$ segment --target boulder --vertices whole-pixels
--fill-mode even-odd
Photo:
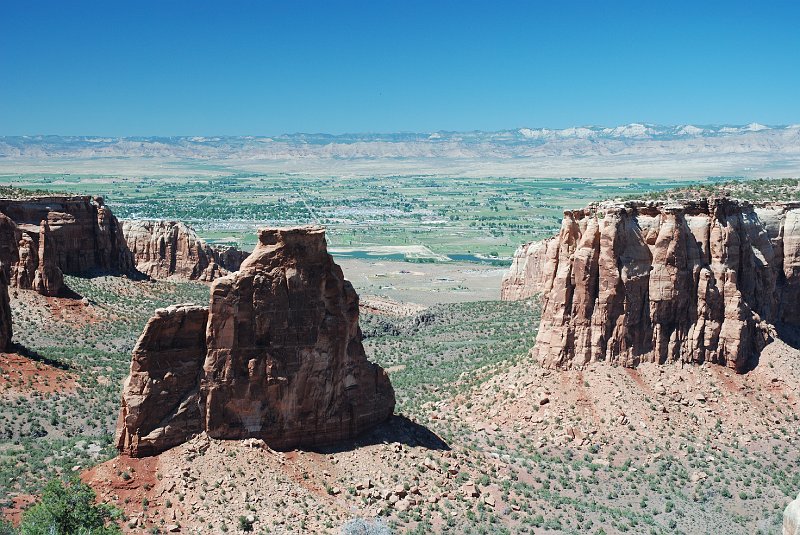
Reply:
[[[188,439],[191,435],[204,430],[210,437],[225,439],[259,438],[273,449],[320,446],[349,439],[390,417],[396,400],[386,371],[366,359],[358,323],[358,295],[327,252],[324,230],[316,227],[259,230],[259,244],[236,273],[217,279],[212,286],[206,321],[201,321],[206,308],[182,307],[158,311],[145,330],[134,351],[130,378],[126,381],[117,433],[117,446],[122,452],[135,456],[151,455]],[[176,365],[182,371],[171,376],[164,386],[165,375]]]

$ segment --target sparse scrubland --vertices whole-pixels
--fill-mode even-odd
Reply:
[[[800,179],[792,178],[784,178],[782,179],[731,180],[705,184],[693,185],[660,191],[648,192],[642,195],[628,195],[627,198],[655,200],[693,199],[693,198],[724,195],[749,201],[754,203],[776,201],[800,201]]]
[[[741,376],[721,366],[643,365],[634,370],[595,364],[582,371],[543,370],[527,353],[536,341],[538,302],[466,301],[435,305],[403,316],[360,314],[367,356],[388,370],[397,395],[396,417],[353,442],[316,451],[273,452],[257,441],[219,441],[200,436],[153,459],[117,458],[112,442],[122,382],[129,370],[131,348],[153,310],[172,303],[207,303],[209,287],[198,283],[152,282],[105,276],[83,278],[68,276],[66,282],[76,298],[47,298],[28,291],[11,291],[17,357],[0,360],[0,505],[15,517],[52,479],[80,473],[102,500],[124,511],[124,532],[245,533],[618,533],[776,533],[784,507],[800,491],[800,352],[778,341],[766,348],[756,370]],[[797,181],[785,180],[763,184],[735,182],[714,187],[746,199],[797,198]],[[533,223],[503,235],[501,243],[521,242],[555,227],[560,208],[553,207],[543,227]],[[709,194],[695,186],[662,197]],[[356,229],[348,239],[334,232],[334,240],[362,240]],[[459,235],[466,241],[486,232],[478,222],[474,235]],[[404,237],[417,236],[413,223],[402,231]],[[194,218],[213,217],[218,212],[195,213]],[[343,232],[350,222],[333,222]]]

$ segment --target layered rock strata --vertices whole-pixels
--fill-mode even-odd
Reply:
[[[203,360],[206,350],[205,332],[208,316],[208,307],[179,305],[157,311],[147,324],[134,349],[130,373],[125,384],[117,433],[117,444],[119,449],[137,456],[151,455],[183,443],[188,437],[200,432],[203,428],[199,387],[203,369]]]
[[[545,265],[548,260],[548,248],[557,247],[557,241],[553,238],[531,242],[521,246],[515,251],[510,269],[503,278],[501,289],[501,299],[509,301],[524,300],[532,297],[545,291],[549,281],[545,275],[548,272]],[[549,252],[552,256],[553,251]]]
[[[238,270],[247,253],[232,247],[221,249],[213,248],[200,239],[192,228],[182,223],[174,221],[124,221],[123,231],[128,247],[132,253],[137,269],[148,276],[159,279],[175,277],[191,280],[212,281],[219,277]]]
[[[212,285],[209,307],[180,306],[158,311],[149,322],[134,351],[131,373],[125,384],[117,434],[117,446],[121,452],[134,456],[150,455],[169,448],[204,430],[211,437],[228,439],[261,438],[272,448],[283,449],[324,445],[348,439],[387,419],[393,412],[395,397],[386,371],[366,359],[358,323],[358,295],[327,252],[323,229],[316,227],[297,228],[260,230],[257,249],[243,262],[238,272],[218,279]]]
[[[112,273],[129,274],[134,271],[133,261],[124,239],[121,226],[109,209],[104,206],[102,197],[76,196],[49,196],[24,199],[0,199],[0,260],[5,266],[5,274],[11,286],[23,289],[34,289],[45,295],[58,295],[63,285],[63,274],[79,274],[97,270]]]
[[[505,296],[511,298],[543,291],[543,311],[534,353],[545,367],[580,368],[592,361],[605,361],[630,367],[642,362],[710,362],[723,364],[742,372],[754,367],[761,349],[772,340],[774,323],[796,325],[800,320],[798,300],[800,261],[800,204],[780,203],[757,207],[723,197],[673,204],[651,202],[605,203],[566,213],[558,237],[527,256],[533,267],[523,272]]]
[[[0,351],[7,351],[11,345],[12,333],[12,319],[6,274],[4,267],[0,263]]]

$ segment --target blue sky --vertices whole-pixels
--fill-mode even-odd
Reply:
[[[118,2],[4,0],[0,2],[0,135],[39,134],[88,135],[270,135],[295,132],[371,132],[497,129],[521,127],[562,127],[593,124],[614,125],[638,121],[668,124],[749,123],[783,124],[800,123],[800,2],[622,1],[563,2],[390,0],[360,1],[154,1]]]

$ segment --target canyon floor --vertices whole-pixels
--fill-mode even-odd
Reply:
[[[644,365],[635,370],[598,365],[577,373],[543,370],[526,355],[535,338],[538,314],[536,302],[496,302],[496,268],[366,261],[354,259],[341,262],[362,297],[362,328],[368,357],[388,369],[398,397],[397,417],[352,443],[317,451],[274,452],[258,441],[226,442],[200,436],[155,458],[119,458],[110,444],[119,405],[120,385],[128,371],[131,347],[153,309],[175,302],[206,302],[209,288],[199,283],[149,282],[102,276],[91,278],[66,277],[73,299],[47,298],[28,291],[11,292],[17,352],[0,358],[0,386],[5,400],[0,409],[0,492],[6,512],[14,516],[52,475],[79,474],[96,489],[100,498],[124,509],[126,533],[158,532],[359,533],[359,527],[417,533],[772,533],[779,529],[781,513],[800,487],[800,354],[779,341],[766,348],[755,371],[742,376],[717,366]],[[439,280],[443,292],[421,291]]]

